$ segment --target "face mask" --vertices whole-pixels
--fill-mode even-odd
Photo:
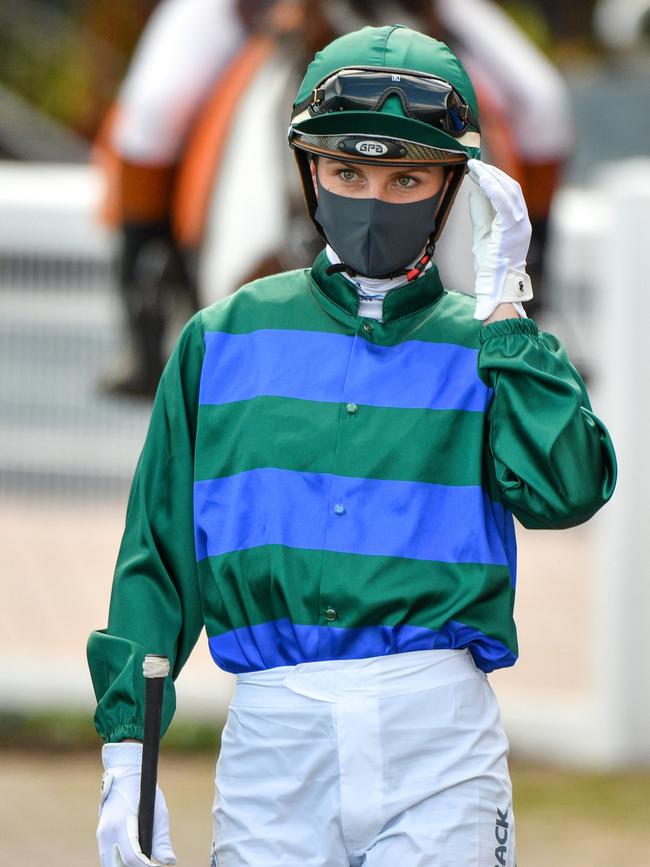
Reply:
[[[370,277],[386,277],[401,272],[414,261],[423,250],[434,227],[435,217],[442,194],[442,189],[432,197],[414,202],[400,204],[390,203],[377,199],[355,198],[337,195],[325,189],[317,179],[319,195],[315,218],[322,228],[327,240],[342,261],[359,275]]]

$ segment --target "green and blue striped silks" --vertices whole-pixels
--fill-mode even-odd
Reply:
[[[228,671],[241,672],[318,660],[363,657],[426,649],[467,647],[484,671],[513,664],[518,653],[513,611],[517,550],[511,510],[529,526],[567,526],[585,520],[612,495],[616,462],[607,432],[591,410],[584,386],[558,342],[525,319],[483,326],[472,318],[473,300],[443,291],[435,268],[385,297],[382,322],[361,319],[354,287],[340,274],[328,275],[324,255],[311,268],[258,281],[197,315],[186,328],[165,371],[131,493],[124,537],[116,570],[108,627],[91,635],[88,654],[99,703],[95,723],[106,740],[138,736],[142,718],[139,665],[147,651],[169,656],[176,677],[204,626],[214,660]],[[165,726],[174,712],[171,682],[164,711]]]
[[[387,323],[365,322],[340,306],[335,312],[343,319],[334,331],[331,310],[319,302],[341,301],[329,288],[348,289],[327,279],[314,287],[305,272],[290,277],[298,282],[295,300],[320,303],[306,321],[286,302],[268,321],[253,314],[244,322],[235,315],[204,320],[205,353],[201,375],[194,494],[195,546],[205,593],[219,595],[224,584],[235,584],[237,601],[216,603],[220,624],[208,625],[211,652],[220,666],[236,672],[325,659],[359,657],[439,647],[471,647],[477,663],[487,670],[515,661],[512,630],[489,631],[481,620],[467,623],[461,618],[495,580],[509,601],[517,564],[511,514],[485,489],[483,463],[485,416],[493,393],[477,372],[479,326],[468,317],[463,342],[451,342],[431,329],[423,329],[419,316],[390,329]],[[384,588],[380,595],[361,592],[352,603],[338,582],[355,580],[341,563],[330,574],[326,559],[334,554],[339,561],[362,561],[367,583]],[[285,606],[259,604],[259,592],[248,597],[251,565],[234,574],[232,563],[238,555],[240,564],[267,558],[259,567]],[[455,580],[465,584],[464,571],[481,572],[483,580],[474,584],[474,597],[454,609],[455,582],[440,581],[440,568],[455,571]],[[415,569],[421,577],[411,587],[410,611],[395,617],[402,576]],[[434,270],[423,281],[421,299],[431,308],[444,299]],[[295,564],[315,553],[307,570]],[[296,606],[308,583],[310,600]]]

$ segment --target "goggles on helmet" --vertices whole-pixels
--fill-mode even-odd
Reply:
[[[466,102],[450,83],[438,77],[409,70],[371,67],[350,67],[340,69],[323,79],[313,90],[307,105],[309,113],[312,117],[339,111],[356,110],[380,110],[388,98],[394,95],[398,97],[406,115],[440,129],[455,138],[462,136],[468,128],[479,131],[479,126]]]

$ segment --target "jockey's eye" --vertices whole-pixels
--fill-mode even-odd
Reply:
[[[396,182],[398,186],[404,189],[408,189],[413,187],[419,184],[419,180],[413,176],[407,175],[402,175],[397,178]]]

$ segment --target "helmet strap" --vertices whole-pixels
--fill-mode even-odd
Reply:
[[[389,279],[405,275],[408,282],[412,282],[422,275],[429,264],[434,254],[435,244],[430,238],[421,257],[409,268],[405,268],[395,272],[385,275],[382,279]],[[329,265],[325,273],[330,276],[336,273],[342,273],[346,272],[352,277],[357,276],[357,272],[344,262]]]
[[[430,238],[426,246],[423,254],[417,262],[409,269],[405,271],[408,283],[417,279],[423,273],[433,257],[435,247],[435,243]]]

